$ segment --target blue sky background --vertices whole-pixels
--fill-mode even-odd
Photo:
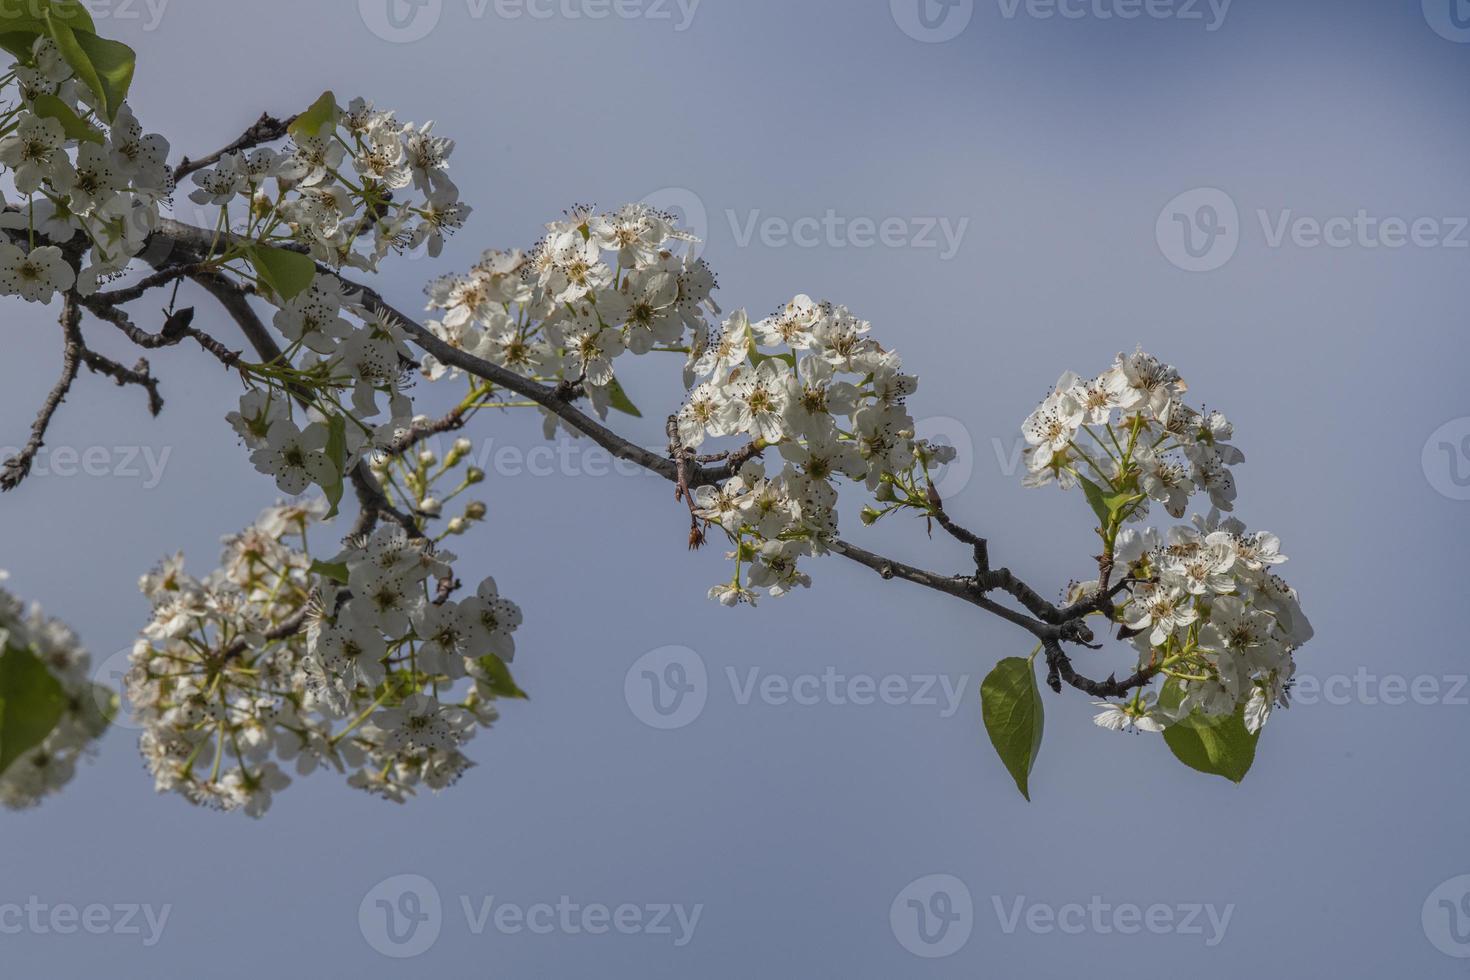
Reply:
[[[0,934],[0,975],[52,977],[402,975],[710,977],[1070,977],[1094,971],[1221,978],[1241,976],[1463,977],[1469,950],[1437,903],[1469,869],[1464,547],[1470,509],[1464,292],[1470,253],[1470,136],[1464,92],[1470,61],[1444,3],[1235,0],[1224,16],[1100,18],[1090,2],[1075,19],[975,0],[967,28],[942,44],[907,36],[908,0],[703,0],[682,32],[681,16],[598,19],[516,17],[444,0],[426,37],[402,44],[380,38],[382,3],[174,0],[157,19],[138,1],[98,23],[140,51],[133,103],[144,124],[196,156],[230,141],[260,113],[299,111],[325,88],[370,98],[459,141],[451,172],[478,211],[442,257],[388,264],[381,288],[410,309],[430,276],[467,266],[483,248],[523,246],[574,201],[698,200],[724,305],[765,313],[799,291],[849,304],[923,381],[913,411],[959,444],[971,474],[950,491],[950,512],[991,537],[992,554],[1048,593],[1089,572],[1088,515],[1079,498],[1023,489],[1008,463],[1020,421],[1065,367],[1090,374],[1138,343],[1181,367],[1197,400],[1228,411],[1249,460],[1239,471],[1241,517],[1279,534],[1318,637],[1300,653],[1301,674],[1344,687],[1273,717],[1244,786],[1185,770],[1157,738],[1100,732],[1083,696],[1047,697],[1047,734],[1026,804],[994,756],[980,722],[978,682],[998,658],[1029,653],[1025,637],[996,618],[835,559],[815,564],[812,591],[732,612],[703,599],[727,569],[717,548],[691,556],[669,487],[649,477],[496,475],[486,487],[491,522],[459,546],[467,579],[490,573],[525,609],[516,676],[533,695],[469,748],[478,765],[454,790],[393,808],[323,775],[296,783],[258,823],[155,796],[128,729],[114,730],[67,791],[33,812],[1,816],[0,902],[172,904],[163,936]],[[17,591],[74,624],[99,661],[129,646],[147,611],[134,582],[160,555],[182,547],[202,574],[231,532],[275,499],[223,422],[238,386],[210,360],[182,346],[153,356],[169,406],[151,421],[138,395],[84,375],[52,429],[52,445],[168,451],[162,478],[40,476],[0,501],[0,559]],[[703,904],[692,942],[654,935],[474,934],[459,907],[493,895],[497,903]],[[941,676],[966,692],[956,713],[925,705],[739,704],[726,673]],[[1090,902],[1234,907],[1222,942],[1190,934],[1007,931],[995,909]],[[822,217],[968,221],[958,249],[786,245],[735,234],[752,219]],[[11,302],[0,374],[0,446],[20,442],[60,360],[51,313]],[[695,722],[672,732],[646,727],[624,700],[624,675],[646,653],[672,644],[695,649],[708,670],[707,706]],[[439,939],[416,960],[387,959],[367,942],[357,910],[371,888],[400,873],[427,877],[443,900]],[[914,957],[890,923],[890,905],[911,882],[934,873],[957,877],[974,902],[969,940],[944,959]],[[1233,258],[1208,273],[1177,269],[1154,230],[1165,204],[1196,187],[1221,189],[1238,209]],[[1354,216],[1442,219],[1442,247],[1272,246],[1260,218]],[[959,571],[966,553],[909,522],[861,532],[847,519],[854,540],[934,569]],[[680,394],[676,376],[635,373],[633,391],[649,418],[627,430],[652,445]],[[470,434],[482,450],[538,444],[532,418],[486,419]],[[1393,678],[1432,678],[1441,693],[1400,704]],[[200,300],[202,324],[231,329]],[[1122,662],[1098,653],[1096,675]]]

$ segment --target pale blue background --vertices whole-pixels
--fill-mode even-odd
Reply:
[[[141,19],[103,26],[140,50],[136,112],[183,152],[207,152],[234,137],[260,112],[302,109],[324,88],[370,97],[459,140],[452,173],[478,212],[441,261],[402,261],[385,272],[384,291],[411,309],[430,275],[466,266],[483,247],[530,245],[543,222],[579,200],[611,206],[670,186],[692,189],[706,205],[722,303],[764,313],[800,290],[847,303],[870,320],[923,380],[915,414],[960,419],[973,445],[974,475],[950,510],[992,537],[992,553],[1049,593],[1088,571],[1087,516],[1079,500],[1021,489],[993,452],[1064,367],[1090,373],[1138,342],[1182,367],[1198,399],[1230,412],[1250,460],[1240,471],[1242,517],[1280,533],[1318,636],[1301,656],[1304,674],[1463,675],[1467,504],[1437,493],[1420,464],[1426,438],[1466,414],[1465,249],[1267,248],[1254,212],[1415,217],[1470,214],[1470,48],[1434,34],[1417,3],[1237,0],[1217,32],[1197,21],[1004,18],[994,0],[980,0],[967,31],[948,43],[922,44],[898,30],[885,0],[705,0],[682,34],[670,22],[473,19],[453,0],[427,39],[395,46],[370,33],[352,2],[173,0],[152,32]],[[1096,732],[1085,697],[1052,698],[1030,805],[1021,801],[984,739],[974,687],[998,657],[1028,653],[1026,638],[995,618],[834,559],[815,565],[812,592],[731,612],[702,597],[727,570],[717,549],[690,556],[668,486],[646,478],[496,479],[489,528],[461,546],[469,575],[492,574],[525,608],[517,676],[534,697],[469,749],[480,765],[453,791],[392,808],[322,776],[291,787],[264,822],[217,815],[153,793],[128,731],[115,731],[67,791],[36,812],[1,817],[0,901],[173,903],[163,941],[145,950],[134,936],[0,936],[0,975],[49,977],[460,976],[747,977],[1464,976],[1424,935],[1420,906],[1441,881],[1468,872],[1466,705],[1305,704],[1272,720],[1250,779],[1239,787],[1183,769],[1157,739]],[[197,572],[211,567],[219,539],[274,499],[222,422],[238,386],[209,359],[183,346],[152,357],[170,405],[152,422],[139,395],[84,375],[53,429],[53,445],[169,447],[165,480],[45,477],[0,500],[0,559],[17,591],[74,623],[99,659],[127,646],[146,615],[134,581],[162,553],[183,547]],[[471,936],[457,907],[461,893],[516,901],[704,903],[694,942],[680,950],[658,936]],[[990,901],[1085,902],[1095,893],[1112,902],[1235,904],[1226,941],[1208,950],[1199,937],[1004,934]],[[971,686],[962,708],[736,705],[725,667],[799,674],[833,666],[852,673],[944,673]],[[725,209],[795,218],[834,209],[847,216],[971,219],[961,252],[946,263],[932,250],[736,247]],[[645,728],[623,702],[624,672],[644,652],[678,642],[701,652],[714,687],[702,718],[674,733]],[[407,964],[376,955],[359,932],[357,904],[376,882],[401,872],[429,876],[448,906],[434,949]],[[1240,205],[1245,239],[1224,269],[1191,275],[1166,262],[1154,239],[1155,217],[1176,193],[1219,186]],[[976,899],[975,934],[953,958],[918,960],[889,931],[889,903],[909,881],[932,872],[959,876]],[[20,441],[60,359],[51,314],[7,304],[0,443]],[[924,565],[958,572],[966,553],[905,522],[864,534],[847,532]],[[649,417],[633,430],[652,445],[678,386],[662,374],[634,387]],[[534,446],[531,419],[486,420],[474,437]]]

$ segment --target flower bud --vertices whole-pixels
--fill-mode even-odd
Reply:
[[[467,520],[483,520],[487,512],[487,506],[482,501],[472,501],[466,505],[464,515]]]
[[[439,459],[432,450],[424,449],[418,453],[418,462],[425,467],[433,466]]]
[[[471,467],[467,472],[465,478],[466,483],[471,484],[477,484],[481,482],[485,479],[485,472],[481,469],[477,467]]]
[[[455,517],[450,520],[446,527],[447,532],[452,535],[464,534],[468,527],[466,520],[462,517]]]
[[[442,512],[442,504],[437,498],[431,497],[426,497],[418,506],[418,510],[422,513],[432,517],[438,517]]]

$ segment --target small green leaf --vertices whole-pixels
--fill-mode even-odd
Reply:
[[[506,663],[497,655],[491,654],[478,658],[478,663],[485,675],[480,680],[481,685],[493,697],[529,700],[529,696],[517,686]]]
[[[1167,727],[1163,733],[1165,742],[1176,757],[1186,765],[1201,772],[1222,776],[1238,784],[1243,780],[1253,763],[1259,738],[1259,732],[1252,734],[1246,729],[1243,706],[1230,715],[1209,716],[1197,711],[1186,718]],[[1160,695],[1160,707],[1168,712],[1178,705],[1181,693],[1175,680],[1169,680]]]
[[[618,380],[614,379],[608,386],[609,400],[610,406],[618,411],[636,418],[642,418],[642,413],[628,396]]]
[[[284,301],[289,301],[309,288],[316,274],[315,263],[309,255],[267,245],[254,245],[249,248],[248,257],[258,276]]]
[[[329,579],[343,585],[347,584],[349,577],[349,570],[346,563],[336,563],[313,560],[309,572]]]
[[[88,141],[101,144],[105,141],[101,132],[81,118],[68,105],[55,95],[40,94],[33,101],[33,108],[38,116],[57,119],[62,125],[64,132],[69,138]]]
[[[336,475],[331,484],[322,488],[331,509],[324,519],[330,519],[337,516],[344,489],[347,456],[345,418],[340,415],[333,415],[328,420],[328,440],[324,451],[334,467]]]
[[[1043,707],[1031,660],[1024,658],[1008,658],[999,662],[981,684],[982,712],[986,729],[997,752],[1023,796],[1029,801],[1028,779],[1041,745],[1044,725]]]
[[[1078,479],[1082,486],[1086,499],[1101,523],[1105,527],[1110,523],[1110,511],[1106,502],[1106,497],[1101,487],[1085,477],[1079,475]]]
[[[336,103],[334,93],[330,90],[323,93],[313,105],[295,119],[288,128],[289,135],[298,140],[324,135],[335,129],[340,118],[340,111]]]
[[[90,30],[72,26],[66,19],[56,16],[54,11],[48,11],[47,20],[50,34],[65,59],[81,82],[95,94],[108,121],[114,121],[131,85],[136,65],[136,54],[128,45],[98,36]]]
[[[61,685],[40,660],[31,651],[8,645],[0,656],[0,773],[4,772],[20,755],[42,743],[59,721],[64,711],[65,699]]]

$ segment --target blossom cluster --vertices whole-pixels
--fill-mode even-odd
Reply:
[[[454,783],[473,764],[460,749],[497,718],[496,698],[523,696],[508,674],[521,613],[487,577],[469,597],[455,600],[454,555],[394,523],[348,540],[344,549],[327,562],[310,558],[307,539],[326,513],[325,502],[315,499],[270,507],[253,525],[226,539],[219,567],[200,580],[185,573],[182,554],[166,560],[139,583],[153,605],[153,615],[132,653],[125,691],[142,731],[139,746],[160,791],[173,791],[198,804],[260,816],[291,779],[283,766],[302,776],[324,767],[348,774],[349,785],[400,803],[422,786],[436,791]]]
[[[115,706],[115,694],[91,681],[90,657],[73,632],[61,622],[46,617],[38,605],[26,606],[6,590],[0,587],[0,655],[33,658],[55,684],[60,715],[49,732],[38,743],[17,755],[0,773],[0,803],[13,810],[37,805],[45,796],[57,792],[73,778],[77,760],[88,751],[108,725]],[[12,713],[35,710],[35,704],[9,706]],[[7,576],[0,571],[0,582]]]
[[[354,98],[345,109],[338,107],[331,92],[292,124],[290,146],[281,150],[268,146],[224,154],[213,167],[195,172],[190,200],[201,207],[220,210],[219,228],[257,242],[295,242],[309,247],[311,257],[334,268],[348,267],[375,272],[384,256],[426,245],[430,256],[439,256],[446,236],[461,227],[471,210],[446,172],[454,141],[434,135],[432,121],[422,126],[398,121],[393,112],[380,110],[363,98]],[[232,217],[230,205],[240,205]]]
[[[546,237],[529,252],[487,252],[467,274],[442,278],[429,287],[429,308],[443,313],[429,328],[450,345],[528,378],[580,386],[599,415],[627,400],[617,380],[616,363],[624,355],[671,354],[682,356],[687,397],[674,419],[681,450],[709,450],[708,440],[731,439],[731,449],[767,457],[747,460],[730,481],[694,490],[694,513],[704,528],[721,527],[734,547],[735,572],[730,581],[711,588],[710,596],[728,605],[755,601],[761,590],[778,597],[811,582],[798,560],[827,551],[836,539],[838,478],[862,484],[890,506],[924,497],[915,472],[947,461],[946,451],[916,441],[905,399],[917,389],[917,379],[903,372],[901,358],[870,336],[871,325],[846,308],[799,295],[769,317],[753,321],[743,308],[714,325],[716,280],[705,263],[683,247],[694,240],[667,215],[640,203],[603,213],[580,207],[547,227]],[[431,380],[458,375],[452,367],[426,357],[423,369]],[[555,431],[556,418],[548,413],[547,437]]]
[[[160,206],[173,192],[173,178],[166,162],[170,144],[160,135],[146,133],[125,101],[110,120],[95,91],[79,79],[50,36],[36,37],[28,57],[15,61],[3,81],[15,103],[0,114],[0,163],[19,204],[10,207],[0,195],[0,228],[8,233],[0,243],[0,295],[18,295],[28,301],[46,303],[59,291],[75,290],[86,296],[117,275],[139,254],[159,221]],[[86,257],[79,269],[65,257],[64,249],[75,246],[79,237]]]
[[[1138,652],[1138,667],[1165,676],[1170,698],[1139,690],[1128,704],[1103,706],[1096,720],[1101,727],[1160,731],[1198,711],[1212,717],[1242,711],[1247,731],[1258,732],[1274,706],[1287,704],[1295,666],[1292,653],[1313,635],[1296,593],[1274,570],[1286,560],[1276,535],[1247,529],[1243,521],[1220,514],[1233,508],[1237,490],[1230,468],[1245,459],[1231,441],[1234,429],[1223,413],[1193,409],[1182,401],[1188,388],[1174,367],[1140,350],[1118,356],[1108,370],[1088,381],[1068,372],[1024,423],[1028,486],[1082,487],[1098,518],[1106,558],[1134,582],[1117,615]],[[1203,495],[1210,502],[1209,512],[1166,530],[1139,526],[1156,503],[1172,518],[1183,518],[1192,498]],[[1099,588],[1098,581],[1075,587],[1074,600]]]

